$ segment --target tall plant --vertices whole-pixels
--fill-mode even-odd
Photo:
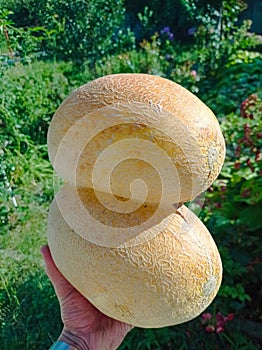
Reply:
[[[133,37],[129,30],[124,29],[125,17],[125,13],[124,0],[93,0],[89,1],[75,0],[55,0],[41,1],[27,0],[23,1],[19,0],[7,0],[4,5],[7,9],[12,11],[10,18],[15,24],[15,26],[25,28],[35,26],[43,26],[48,33],[49,40],[43,42],[41,48],[42,56],[53,57],[64,60],[71,60],[78,65],[82,65],[85,60],[94,63],[101,57],[116,51],[120,48],[132,46],[134,42]],[[0,0],[0,5],[4,1]]]
[[[243,0],[230,0],[210,1],[204,2],[200,0],[188,1],[190,0],[182,0],[191,19],[196,18],[196,24],[195,32],[196,42],[196,47],[199,53],[199,64],[203,74],[209,74],[226,65],[229,65],[234,56],[240,50],[252,49],[260,42],[259,37],[254,34],[248,33],[252,23],[251,21],[244,21],[241,25],[239,22],[239,16],[242,11],[248,7]]]
[[[36,55],[40,48],[41,43],[46,39],[48,33],[44,27],[29,27],[25,28],[17,27],[11,19],[13,12],[10,10],[4,8],[0,10],[0,59],[5,63],[13,63],[18,55],[21,60],[25,60],[27,61],[32,59],[33,55]],[[0,71],[3,71],[3,66],[1,66]]]

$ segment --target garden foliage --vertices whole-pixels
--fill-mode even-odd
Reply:
[[[15,0],[5,1],[1,0],[0,5],[5,6],[9,12],[9,19],[14,23],[16,27],[23,28],[26,34],[29,28],[34,28],[33,35],[37,38],[42,37],[42,40],[38,40],[38,53],[41,58],[54,58],[60,60],[69,60],[74,62],[76,66],[81,66],[87,60],[89,64],[93,64],[104,56],[133,46],[134,40],[132,33],[125,26],[125,17],[124,0],[101,0],[91,1],[71,0],[67,1],[63,0],[52,0],[44,1],[24,0],[26,1]],[[24,45],[21,51],[23,55]],[[19,39],[20,44],[23,39]]]
[[[218,116],[227,146],[226,160],[220,176],[205,194],[205,199],[201,206],[200,216],[212,233],[221,254],[224,270],[223,282],[219,294],[207,312],[195,320],[183,325],[156,330],[135,330],[129,334],[121,349],[245,349],[250,350],[258,348],[258,337],[242,327],[243,319],[259,322],[261,312],[258,301],[261,296],[261,254],[260,235],[262,228],[262,156],[261,36],[249,33],[250,21],[239,23],[238,16],[246,5],[243,1],[224,0],[219,1],[181,0],[172,7],[173,1],[142,1],[140,5],[132,5],[130,1],[119,1],[68,1],[0,0],[0,82],[1,86],[0,123],[0,229],[1,257],[0,304],[1,344],[4,349],[32,349],[47,348],[58,335],[60,322],[57,302],[49,283],[40,268],[39,246],[45,242],[45,225],[48,205],[52,199],[57,182],[47,156],[46,138],[48,126],[54,112],[65,97],[75,88],[99,76],[114,73],[139,72],[159,75],[178,82],[199,96]]]

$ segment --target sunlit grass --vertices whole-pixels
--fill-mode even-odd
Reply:
[[[0,321],[1,325],[0,336],[1,348],[6,350],[19,349],[44,349],[49,347],[52,342],[58,335],[61,328],[58,304],[52,288],[44,272],[43,263],[39,251],[40,247],[46,243],[47,205],[37,206],[36,203],[32,203],[29,208],[26,221],[16,226],[14,230],[8,232],[0,236],[1,275],[0,282]]]

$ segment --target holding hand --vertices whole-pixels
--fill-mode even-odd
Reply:
[[[50,280],[53,285],[60,304],[61,315],[64,326],[63,330],[58,340],[66,343],[74,347],[79,350],[115,350],[122,342],[127,333],[133,328],[131,325],[115,320],[103,314],[97,309],[70,284],[63,276],[57,268],[53,260],[48,246],[43,246],[41,249],[41,253],[45,262],[46,272]]]

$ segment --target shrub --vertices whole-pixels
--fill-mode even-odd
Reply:
[[[9,18],[12,16],[13,12],[4,8],[0,10],[0,34],[1,32],[0,41],[0,60],[1,64],[0,69],[0,75],[4,70],[4,69],[18,61],[22,61],[23,62],[31,60],[33,56],[37,56],[40,48],[41,43],[46,39],[47,31],[42,27],[35,27],[19,28],[15,27],[14,22]]]
[[[68,80],[63,74],[63,64],[60,65],[52,63],[47,64],[39,62],[37,64],[29,65],[23,65],[19,64],[5,72],[1,78],[1,84],[2,88],[0,94],[2,102],[1,107],[1,116],[2,134],[9,138],[7,141],[10,149],[12,146],[12,142],[19,138],[19,135],[27,135],[34,143],[41,144],[46,144],[46,135],[49,122],[58,105],[65,97],[69,91]]]
[[[39,27],[44,28],[48,39],[41,42],[40,50],[43,57],[55,58],[61,60],[72,60],[76,65],[81,66],[86,59],[92,64],[107,54],[112,53],[127,47],[132,48],[134,44],[134,39],[132,33],[127,29],[125,29],[125,9],[123,5],[123,0],[106,1],[102,0],[82,1],[69,0],[71,1],[59,0],[40,1],[28,0],[24,1],[16,0],[10,0],[3,4],[7,9],[12,11],[9,17],[15,24],[17,28]]]
[[[245,313],[250,317],[257,319],[259,312],[256,301],[259,296],[259,287],[262,281],[259,272],[262,267],[262,262],[260,258],[262,251],[259,244],[262,225],[261,213],[262,209],[262,134],[262,101],[258,94],[253,94],[248,96],[242,103],[237,113],[230,113],[221,124],[227,145],[227,156],[221,175],[207,194],[206,208],[202,214],[207,225],[214,235],[221,253],[224,267],[224,280],[219,294],[222,298],[220,306],[223,310],[233,309],[237,310],[242,309],[246,306]]]
[[[214,75],[223,67],[230,64],[236,57],[239,50],[251,50],[261,44],[261,37],[257,35],[249,33],[252,22],[247,20],[240,24],[238,20],[240,14],[247,6],[245,2],[241,0],[237,1],[233,0],[224,0],[220,1],[207,3],[205,8],[201,2],[201,8],[199,8],[198,1],[191,2],[187,1],[188,5],[196,19],[198,24],[195,32],[196,44],[196,48],[198,51],[198,60],[200,73],[205,76],[210,75]]]
[[[256,93],[260,88],[261,84],[260,73],[262,69],[262,61],[258,58],[254,57],[253,59],[250,58],[248,62],[239,62],[224,68],[217,72],[215,76],[210,76],[206,79],[202,79],[198,85],[199,89],[199,95],[215,113],[221,120],[227,115],[231,113],[239,113],[239,109],[242,102],[245,98],[253,93]]]
[[[69,92],[68,80],[61,71],[63,65],[39,63],[27,66],[19,64],[5,72],[1,78],[1,84],[2,88],[0,93],[1,101],[0,112],[0,154],[1,166],[0,179],[1,197],[0,224],[4,231],[17,224],[20,219],[22,220],[31,202],[43,203],[49,200],[53,194],[52,181],[52,170],[47,156],[46,137],[49,121],[59,104]]]

